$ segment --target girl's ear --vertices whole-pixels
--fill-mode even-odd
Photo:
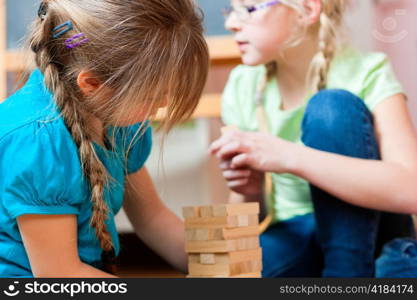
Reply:
[[[307,26],[316,24],[320,19],[320,15],[322,11],[322,0],[304,0],[303,2],[305,14],[302,18],[304,22]]]
[[[88,96],[92,94],[98,90],[101,86],[101,81],[90,72],[88,71],[81,71],[78,76],[77,79],[77,83],[81,91],[82,91],[83,95]]]

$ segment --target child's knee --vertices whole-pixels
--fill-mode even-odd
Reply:
[[[325,90],[321,91],[312,97],[307,105],[302,125],[302,140],[305,145],[319,150],[337,153],[348,156],[366,158],[379,158],[377,143],[374,135],[373,118],[371,113],[362,99],[348,91],[335,89],[336,90]],[[371,142],[371,148],[367,145]]]
[[[305,130],[307,126],[311,127],[312,126],[319,127],[321,131],[329,131],[332,135],[337,130],[341,129],[348,122],[344,122],[348,119],[352,119],[352,114],[356,113],[352,108],[358,107],[361,109],[367,108],[360,98],[348,91],[339,89],[331,89],[327,90],[323,90],[314,95],[309,101],[305,113],[303,123],[303,130]]]

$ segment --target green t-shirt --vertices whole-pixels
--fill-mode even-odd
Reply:
[[[371,111],[380,103],[391,96],[403,92],[402,87],[395,77],[386,55],[382,53],[375,53],[363,54],[351,48],[346,48],[337,54],[332,63],[329,71],[327,88],[332,89],[336,88],[347,90],[360,97]],[[258,83],[264,77],[266,67],[262,66],[251,67],[242,65],[235,68],[231,74],[223,94],[222,109],[222,120],[227,125],[234,125],[245,131],[257,131],[258,127],[256,115],[256,106],[254,101]],[[273,174],[273,192],[268,202],[275,207],[275,221],[281,221],[312,212],[313,208],[308,182],[301,178],[290,174]],[[272,134],[286,140],[301,144],[301,124],[309,97],[304,102],[302,106],[289,110],[282,110],[279,88],[276,79],[269,81],[265,91],[264,105],[267,113],[269,126]]]

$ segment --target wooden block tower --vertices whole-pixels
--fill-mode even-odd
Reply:
[[[183,215],[185,220],[186,246],[186,251],[189,256],[189,274],[188,278],[217,278],[237,277],[244,278],[260,278],[262,269],[262,253],[259,242],[259,203],[243,203],[241,204],[224,204],[211,206],[189,207],[183,207]]]

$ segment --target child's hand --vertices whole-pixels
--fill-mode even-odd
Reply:
[[[264,177],[264,173],[249,169],[231,169],[230,166],[231,160],[225,161],[225,160],[220,162],[220,167],[223,176],[227,182],[228,187],[233,191],[239,194],[247,196],[256,196],[262,194],[263,181]]]
[[[213,142],[210,148],[210,153],[223,161],[230,161],[230,169],[234,170],[245,169],[253,169],[262,172],[287,173],[293,157],[292,148],[295,144],[289,142],[266,133],[252,132],[245,132],[237,130],[231,130],[224,133],[217,141]]]

